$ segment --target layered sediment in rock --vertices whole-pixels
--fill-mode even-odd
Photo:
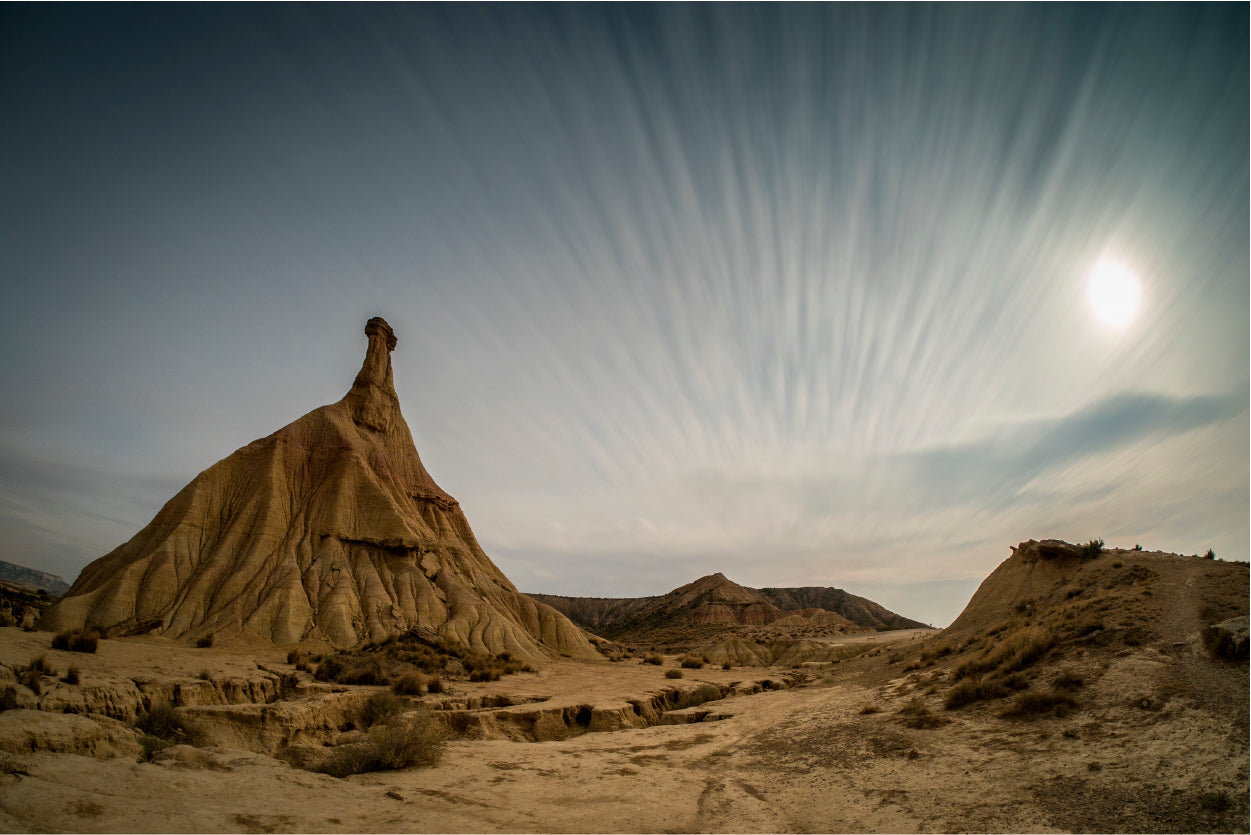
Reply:
[[[319,408],[265,438],[255,441],[204,471],[165,505],[152,522],[127,543],[86,567],[65,597],[45,613],[38,628],[53,631],[79,627],[152,630],[172,637],[195,638],[210,633],[249,632],[279,644],[322,639],[340,648],[380,639],[421,626],[482,652],[506,652],[532,660],[558,652],[575,657],[599,657],[581,631],[559,612],[520,593],[482,551],[458,503],[435,483],[420,460],[394,388],[390,355],[397,341],[388,323],[375,317],[367,323],[368,353],[351,389],[340,402]]]

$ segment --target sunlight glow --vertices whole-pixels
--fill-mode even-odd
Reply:
[[[1141,296],[1141,289],[1138,277],[1126,264],[1117,260],[1105,258],[1097,262],[1090,270],[1087,288],[1087,297],[1097,318],[1113,328],[1122,329],[1130,324],[1138,312]]]

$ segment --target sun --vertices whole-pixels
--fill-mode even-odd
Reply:
[[[1105,324],[1118,330],[1127,327],[1136,317],[1141,302],[1141,288],[1139,280],[1134,271],[1123,262],[1109,258],[1102,258],[1091,267],[1087,284],[1087,297],[1097,318]]]

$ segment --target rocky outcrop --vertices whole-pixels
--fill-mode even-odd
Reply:
[[[420,460],[394,390],[391,356],[397,337],[384,320],[374,317],[366,326],[368,345],[365,360],[349,392],[341,401],[318,409],[210,467],[179,492],[135,538],[86,567],[66,596],[43,615],[38,628],[53,631],[82,627],[119,630],[140,622],[167,636],[192,639],[209,634],[249,633],[281,645],[322,640],[342,649],[423,626],[475,650],[537,660],[559,653],[578,658],[599,657],[582,632],[560,613],[521,594],[482,551],[458,503],[435,483]]]
[[[52,713],[40,710],[14,709],[0,712],[0,750],[16,754],[43,751],[85,755],[103,759],[121,756],[137,756],[141,750],[138,733],[120,722],[106,717]]]

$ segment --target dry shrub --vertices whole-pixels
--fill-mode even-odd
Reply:
[[[428,693],[442,693],[444,688],[440,676],[432,676],[427,681],[426,687]]]
[[[662,656],[655,654],[650,654],[644,658],[642,663],[656,665],[660,665],[664,662]]]
[[[211,648],[214,644],[214,633],[210,632],[196,641],[196,648]]]
[[[902,720],[906,726],[917,729],[931,729],[945,725],[948,721],[932,713],[923,699],[919,696],[914,696],[899,709],[898,713],[906,718]]]
[[[302,652],[298,649],[291,649],[288,653],[286,658],[287,664],[298,665],[302,659]]]
[[[1069,669],[1063,669],[1058,672],[1053,680],[1053,688],[1058,691],[1070,691],[1078,689],[1084,685],[1084,680],[1082,676],[1074,671]]]
[[[1043,692],[1029,690],[1018,694],[997,714],[1003,718],[1033,719],[1042,716],[1051,715],[1062,717],[1068,715],[1077,705],[1076,700],[1067,693],[1055,691]]]
[[[86,653],[96,653],[100,634],[93,630],[75,629],[59,633],[53,637],[51,645],[53,649]]]
[[[427,692],[427,679],[424,674],[417,672],[407,673],[396,679],[392,685],[393,692],[399,695],[419,696]]]
[[[881,712],[881,708],[874,704],[865,704],[860,708],[859,713],[861,715],[869,715],[879,713]]]
[[[416,766],[432,766],[438,763],[445,749],[447,737],[443,728],[428,709],[422,708],[405,717],[371,728],[366,743],[343,746],[335,750],[331,757],[314,770],[336,777],[345,777],[351,774],[388,770],[396,770]]]
[[[79,668],[75,666],[70,666],[62,680],[67,684],[74,685],[80,685],[80,676],[81,674]]]
[[[956,709],[980,701],[997,699],[1007,697],[1011,692],[1004,681],[998,679],[984,678],[966,678],[955,685],[948,693],[944,706],[948,710]]]
[[[179,716],[171,705],[164,703],[158,703],[138,715],[134,723],[135,729],[141,732],[140,743],[143,749],[142,761],[150,761],[158,752],[175,744],[187,744],[199,747],[205,743],[204,734],[199,727]]]
[[[391,691],[387,690],[373,694],[361,709],[360,718],[363,727],[368,728],[388,721],[402,713],[405,705],[403,701]]]
[[[1207,653],[1212,660],[1219,660],[1237,663],[1248,661],[1248,643],[1245,639],[1240,641],[1235,638],[1232,634],[1215,626],[1206,626],[1201,631],[1202,642]]]
[[[37,672],[43,675],[56,676],[57,672],[56,668],[48,660],[43,654],[30,662],[26,669],[32,671]]]
[[[723,670],[731,670],[733,667],[732,663],[728,660],[723,662],[722,667]]]
[[[685,669],[701,669],[705,664],[704,660],[702,657],[691,655],[685,655],[679,662],[681,667]]]
[[[679,679],[683,678],[683,672],[679,669],[670,669],[665,671],[665,678],[670,679]]]

